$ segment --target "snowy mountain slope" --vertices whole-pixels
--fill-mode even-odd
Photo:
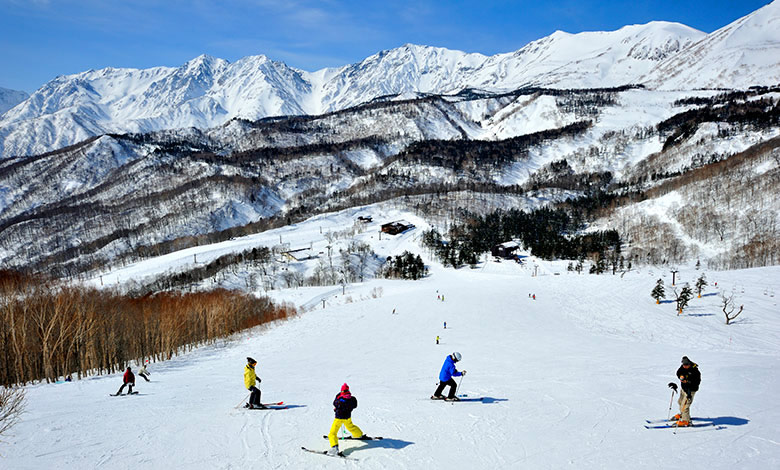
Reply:
[[[715,31],[683,50],[679,54],[669,57],[640,80],[648,86],[661,89],[724,88],[747,88],[754,85],[774,85],[780,82],[780,1],[775,1],[740,19]]]
[[[56,78],[38,90],[20,106],[3,116],[0,122],[0,137],[3,155],[40,153],[75,143],[87,137],[107,133],[141,132],[188,127],[206,128],[221,124],[234,117],[258,118],[266,116],[303,114],[298,102],[300,94],[306,92],[309,86],[297,71],[263,56],[247,57],[233,63],[203,55],[177,68],[163,67],[140,70],[111,68]]]
[[[776,203],[780,180],[780,134],[759,144],[749,145],[756,136],[748,134],[739,138],[729,139],[735,148],[746,148],[728,159],[707,164],[674,178],[667,179],[645,192],[646,200],[618,209],[608,217],[596,223],[593,227],[616,227],[631,243],[629,257],[655,263],[665,259],[697,259],[716,269],[730,269],[777,264],[780,260],[780,234],[777,223],[780,209]],[[701,139],[710,140],[715,129],[710,128],[700,131]],[[707,148],[699,148],[703,155],[707,155]],[[667,157],[676,152],[666,152]]]
[[[613,32],[586,32],[575,34],[558,31],[547,37],[530,43],[514,53],[490,57],[477,72],[476,87],[491,89],[500,88],[511,89],[520,86],[539,86],[561,88],[590,88],[611,87],[639,83],[639,78],[660,61],[679,52],[705,34],[678,23],[653,22],[643,25],[630,25]]]
[[[580,90],[527,89],[501,94],[467,92],[402,101],[381,101],[323,115],[271,118],[254,122],[238,120],[204,131],[191,129],[127,135],[108,135],[62,150],[38,156],[7,159],[0,164],[0,260],[8,266],[41,269],[60,277],[124,263],[174,246],[189,246],[260,231],[333,210],[417,195],[455,193],[466,190],[490,194],[508,193],[516,200],[541,198],[550,202],[610,188],[646,191],[660,175],[691,170],[726,158],[777,137],[778,93],[768,89],[722,95],[707,91],[689,93],[621,88],[609,90]],[[766,184],[769,197],[778,194],[769,172],[757,176],[757,183]],[[468,204],[466,209],[483,213],[494,204]],[[448,204],[463,208],[456,195]]]
[[[143,70],[111,68],[58,77],[42,87],[20,106],[0,119],[0,154],[4,156],[37,154],[75,143],[87,137],[107,133],[143,132],[190,127],[203,129],[220,125],[234,118],[255,120],[269,116],[315,114],[349,108],[387,95],[407,97],[423,94],[449,94],[471,87],[500,92],[528,86],[567,88],[611,87],[635,83],[660,60],[681,50],[704,34],[676,23],[653,22],[645,25],[626,26],[617,31],[571,34],[560,32],[529,44],[516,52],[489,57],[427,46],[408,45],[376,54],[356,64],[313,72],[300,71],[262,56],[247,57],[233,63],[207,56],[200,56],[179,67],[159,67]]]
[[[14,107],[18,104],[26,100],[29,96],[29,94],[23,91],[15,90],[8,89],[0,87],[0,116],[2,116],[5,112]]]
[[[317,307],[290,322],[240,334],[231,342],[208,347],[150,366],[152,383],[138,382],[138,396],[109,397],[122,383],[119,374],[62,384],[27,386],[28,410],[3,449],[5,465],[20,469],[62,466],[128,468],[333,468],[342,466],[368,468],[616,468],[655,468],[670,455],[684,455],[699,468],[775,468],[780,461],[777,408],[767,407],[780,385],[780,323],[776,317],[778,268],[706,273],[711,285],[683,316],[677,316],[672,303],[655,304],[648,294],[659,277],[671,284],[669,271],[649,268],[615,277],[568,274],[560,263],[543,263],[542,273],[561,272],[533,277],[532,270],[514,263],[489,263],[478,269],[445,269],[428,260],[432,275],[418,282],[378,280],[346,286],[346,296],[330,288],[305,288],[275,291],[276,298]],[[331,400],[346,381],[360,402],[352,417],[365,433],[384,437],[383,442],[341,442],[341,449],[359,462],[342,462],[302,452],[300,446],[326,450],[325,435],[333,418]],[[677,431],[643,429],[644,421],[667,418],[671,383],[683,354],[698,363],[704,380],[691,408],[694,421],[709,426]],[[486,400],[453,404],[429,401],[443,358],[454,350],[464,355],[458,367],[467,371],[458,392]],[[234,408],[246,397],[241,375],[246,355],[258,359],[264,401],[284,400],[291,407],[283,411],[249,411]],[[321,218],[311,224],[281,229],[267,236],[303,240],[321,236],[316,227],[340,228],[342,220]],[[376,252],[385,255],[420,249],[413,232],[406,236],[369,239]],[[734,325],[724,325],[716,292],[734,293],[747,310]],[[691,282],[702,273],[684,266],[677,275],[678,282]]]
[[[471,125],[448,102],[429,100],[422,103],[383,103],[346,113],[259,123],[232,121],[231,125],[204,133],[198,131],[100,137],[67,149],[35,157],[6,159],[0,167],[0,231],[7,242],[17,236],[32,239],[36,249],[19,251],[6,244],[1,255],[6,262],[28,264],[63,255],[107,260],[147,244],[219,231],[282,216],[345,202],[332,195],[358,184],[360,178],[383,167],[383,161],[415,140],[463,138],[463,126]],[[393,181],[384,181],[381,187],[371,186],[365,190],[381,192],[393,187]]]

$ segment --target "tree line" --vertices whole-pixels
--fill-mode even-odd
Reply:
[[[700,124],[707,122],[726,123],[749,127],[758,130],[773,128],[780,125],[780,103],[770,98],[762,98],[757,100],[742,102],[729,102],[725,104],[711,105],[682,112],[663,121],[656,126],[659,134],[667,136],[663,146],[664,151],[690,137],[696,133]]]
[[[388,166],[395,162],[399,161],[409,164],[424,164],[444,167],[457,171],[462,171],[478,167],[495,168],[501,168],[507,163],[516,161],[526,157],[529,148],[539,145],[548,140],[582,134],[592,126],[592,121],[579,121],[557,129],[546,130],[498,141],[474,140],[438,140],[432,139],[413,143],[397,155],[388,159],[383,165]]]
[[[456,267],[464,264],[475,265],[482,253],[490,251],[493,246],[509,240],[517,239],[530,250],[533,255],[546,259],[579,259],[587,257],[604,258],[619,256],[621,244],[620,236],[616,230],[599,231],[582,234],[575,233],[583,227],[581,221],[572,217],[563,209],[540,208],[529,212],[513,209],[507,211],[499,210],[483,216],[473,214],[465,223],[454,225],[450,228],[447,241],[435,228],[423,233],[423,244],[430,249],[444,264]]]
[[[411,280],[419,280],[427,274],[427,270],[421,257],[418,253],[417,255],[405,250],[402,254],[394,257],[388,257],[383,268],[384,277],[389,278],[395,278]]]
[[[269,299],[221,289],[196,293],[167,292],[137,297],[125,295],[112,291],[80,286],[62,285],[10,271],[0,271],[0,385],[8,386],[43,380],[51,382],[68,375],[80,377],[122,371],[130,361],[165,360],[199,345],[211,343],[244,329],[296,315],[295,308],[287,304],[275,305]]]

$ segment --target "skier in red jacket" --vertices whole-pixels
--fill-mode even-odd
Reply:
[[[123,384],[115,395],[121,395],[123,390],[126,385],[129,386],[128,395],[133,393],[133,388],[135,384],[135,377],[129,366],[127,368],[123,376]]]

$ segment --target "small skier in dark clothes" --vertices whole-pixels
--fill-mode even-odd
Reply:
[[[121,394],[125,386],[129,386],[128,391],[128,395],[133,393],[133,388],[135,384],[135,377],[129,366],[127,368],[123,376],[123,383],[122,385],[116,394],[117,396]]]
[[[680,395],[678,402],[680,409],[680,414],[675,415],[678,427],[685,427],[691,425],[690,408],[694,395],[698,391],[701,380],[701,375],[697,364],[691,361],[687,356],[683,356],[681,364],[676,373],[681,382]]]
[[[456,391],[457,385],[452,377],[465,375],[467,371],[458,371],[455,366],[455,363],[461,360],[461,354],[458,352],[454,352],[446,358],[439,375],[439,384],[434,394],[431,398],[434,399],[443,399],[455,401],[459,400],[456,396]],[[446,398],[441,394],[446,386],[450,386],[449,392]]]
[[[339,394],[337,394],[333,402],[335,417],[328,435],[329,442],[332,447],[327,451],[328,455],[340,455],[337,434],[342,425],[350,432],[353,438],[357,439],[370,440],[371,438],[364,434],[360,428],[351,421],[351,413],[357,406],[357,399],[351,395],[348,384],[344,383]]]
[[[145,381],[149,382],[150,381],[149,377],[150,373],[147,369],[147,367],[146,362],[141,368],[138,373],[139,376],[145,379]]]
[[[244,371],[244,380],[246,388],[251,392],[249,402],[245,406],[245,408],[256,409],[263,409],[268,408],[261,404],[261,392],[255,385],[256,382],[260,384],[261,380],[256,374],[255,367],[257,363],[253,358],[247,356],[247,364]]]
[[[446,330],[447,326],[446,320],[443,324],[444,330],[445,328]]]

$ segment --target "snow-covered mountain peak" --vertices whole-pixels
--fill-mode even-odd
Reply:
[[[180,68],[190,73],[217,73],[221,71],[226,67],[229,66],[229,62],[223,59],[214,57],[206,54],[203,54],[183,64]]]
[[[411,43],[393,49],[383,50],[353,64],[311,72],[302,71],[262,55],[244,57],[233,63],[204,54],[176,67],[156,67],[147,69],[107,68],[57,77],[36,91],[30,98],[0,116],[0,155],[26,154],[51,150],[105,132],[138,132],[187,127],[205,128],[218,126],[233,118],[254,120],[269,116],[315,114],[340,110],[386,96],[413,97],[422,94],[447,94],[470,88],[501,92],[530,86],[556,88],[600,88],[642,83],[649,88],[743,88],[780,82],[780,2],[775,2],[709,35],[678,23],[660,21],[626,26],[614,31],[592,31],[573,33],[558,30],[515,51],[491,56]]]
[[[745,88],[756,85],[772,85],[780,82],[780,1],[777,0],[715,31],[664,61],[641,79],[651,87],[663,89],[722,88]]]
[[[8,89],[0,87],[0,117],[7,111],[27,99],[30,95],[23,91]]]

